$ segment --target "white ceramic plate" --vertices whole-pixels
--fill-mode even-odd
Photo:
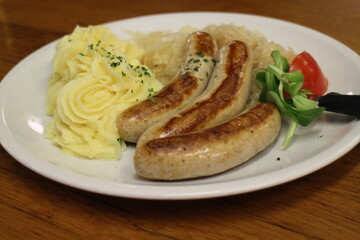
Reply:
[[[98,193],[123,197],[147,199],[194,199],[233,195],[266,188],[293,180],[315,171],[331,163],[353,148],[359,142],[360,124],[356,119],[348,116],[326,113],[308,128],[299,129],[293,145],[285,151],[281,150],[280,144],[286,129],[286,123],[283,124],[280,138],[267,149],[248,162],[227,172],[211,177],[193,180],[170,182],[147,181],[136,176],[132,163],[134,148],[130,146],[119,161],[86,160],[65,156],[42,135],[44,126],[49,119],[45,114],[45,101],[47,81],[51,72],[51,62],[54,55],[56,42],[52,42],[38,50],[23,60],[10,71],[0,85],[0,139],[3,146],[11,155],[25,166],[42,175],[58,182],[77,188]],[[334,91],[351,94],[354,90],[360,91],[360,82],[357,78],[360,74],[360,65],[359,56],[341,43],[319,32],[291,23],[268,18],[250,15],[222,13],[202,13],[184,13],[147,16],[114,22],[107,24],[117,34],[122,38],[128,37],[125,30],[133,30],[147,32],[158,30],[178,30],[185,25],[203,27],[209,24],[232,23],[246,26],[250,29],[261,31],[269,40],[273,40],[285,46],[291,46],[297,53],[306,50],[315,57],[330,80],[329,91]]]

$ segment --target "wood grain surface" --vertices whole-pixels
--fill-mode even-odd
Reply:
[[[0,146],[0,240],[22,239],[26,240],[61,239],[158,239],[323,239],[360,239],[360,147],[359,145],[332,164],[312,174],[292,182],[268,189],[240,195],[202,200],[174,201],[160,201],[138,200],[105,196],[74,189],[47,179],[22,166]],[[185,0],[177,1],[84,1],[0,0],[0,80],[23,58],[40,47],[72,31],[76,25],[93,25],[142,15],[171,12],[196,11],[215,11],[245,13],[272,17],[297,23],[322,32],[340,41],[359,54],[360,50],[360,0],[321,0],[285,1],[250,0],[194,1]]]

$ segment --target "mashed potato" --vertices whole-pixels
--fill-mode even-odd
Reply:
[[[47,113],[53,117],[45,131],[45,136],[55,144],[61,147],[64,152],[78,156],[89,158],[116,159],[125,149],[125,145],[117,131],[115,121],[120,112],[132,105],[144,99],[160,89],[162,85],[155,77],[148,67],[141,64],[141,59],[145,50],[132,41],[120,41],[108,28],[101,26],[92,26],[87,28],[77,27],[71,35],[64,36],[58,44],[53,62],[53,72],[48,86]]]

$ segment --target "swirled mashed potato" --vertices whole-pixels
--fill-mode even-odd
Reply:
[[[91,26],[86,28],[76,27],[72,34],[64,36],[56,46],[56,53],[53,60],[53,70],[48,87],[47,112],[52,118],[45,130],[45,136],[67,153],[88,158],[117,159],[126,147],[117,131],[115,121],[120,112],[132,105],[144,99],[160,89],[162,85],[154,76],[150,69],[140,63],[145,50],[132,41],[119,40],[106,26]]]

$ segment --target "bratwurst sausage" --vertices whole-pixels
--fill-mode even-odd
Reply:
[[[136,170],[139,175],[149,179],[166,180],[176,180],[194,178],[212,175],[228,170],[246,161],[254,156],[272,143],[279,133],[281,122],[280,115],[276,106],[270,103],[261,103],[246,110],[238,116],[226,122],[214,127],[190,133],[155,139],[138,146],[134,157]]]
[[[178,112],[150,127],[143,133],[138,142],[138,146],[153,139],[191,132],[214,126],[233,117],[243,110],[246,104],[249,95],[251,84],[251,72],[253,61],[253,55],[251,50],[244,42],[238,41],[231,41],[222,47],[219,52],[218,60],[208,86],[204,92],[196,99],[192,105],[186,105],[183,110]]]
[[[203,32],[196,32],[189,35],[183,62],[178,75],[166,86],[152,97],[147,99],[142,102],[127,109],[120,114],[117,119],[117,126],[120,137],[124,140],[130,142],[136,142],[142,133],[150,126],[177,111],[187,103],[190,103],[196,97],[202,93],[206,87],[213,70],[214,66],[213,60],[217,53],[217,46],[216,42],[210,34]]]

